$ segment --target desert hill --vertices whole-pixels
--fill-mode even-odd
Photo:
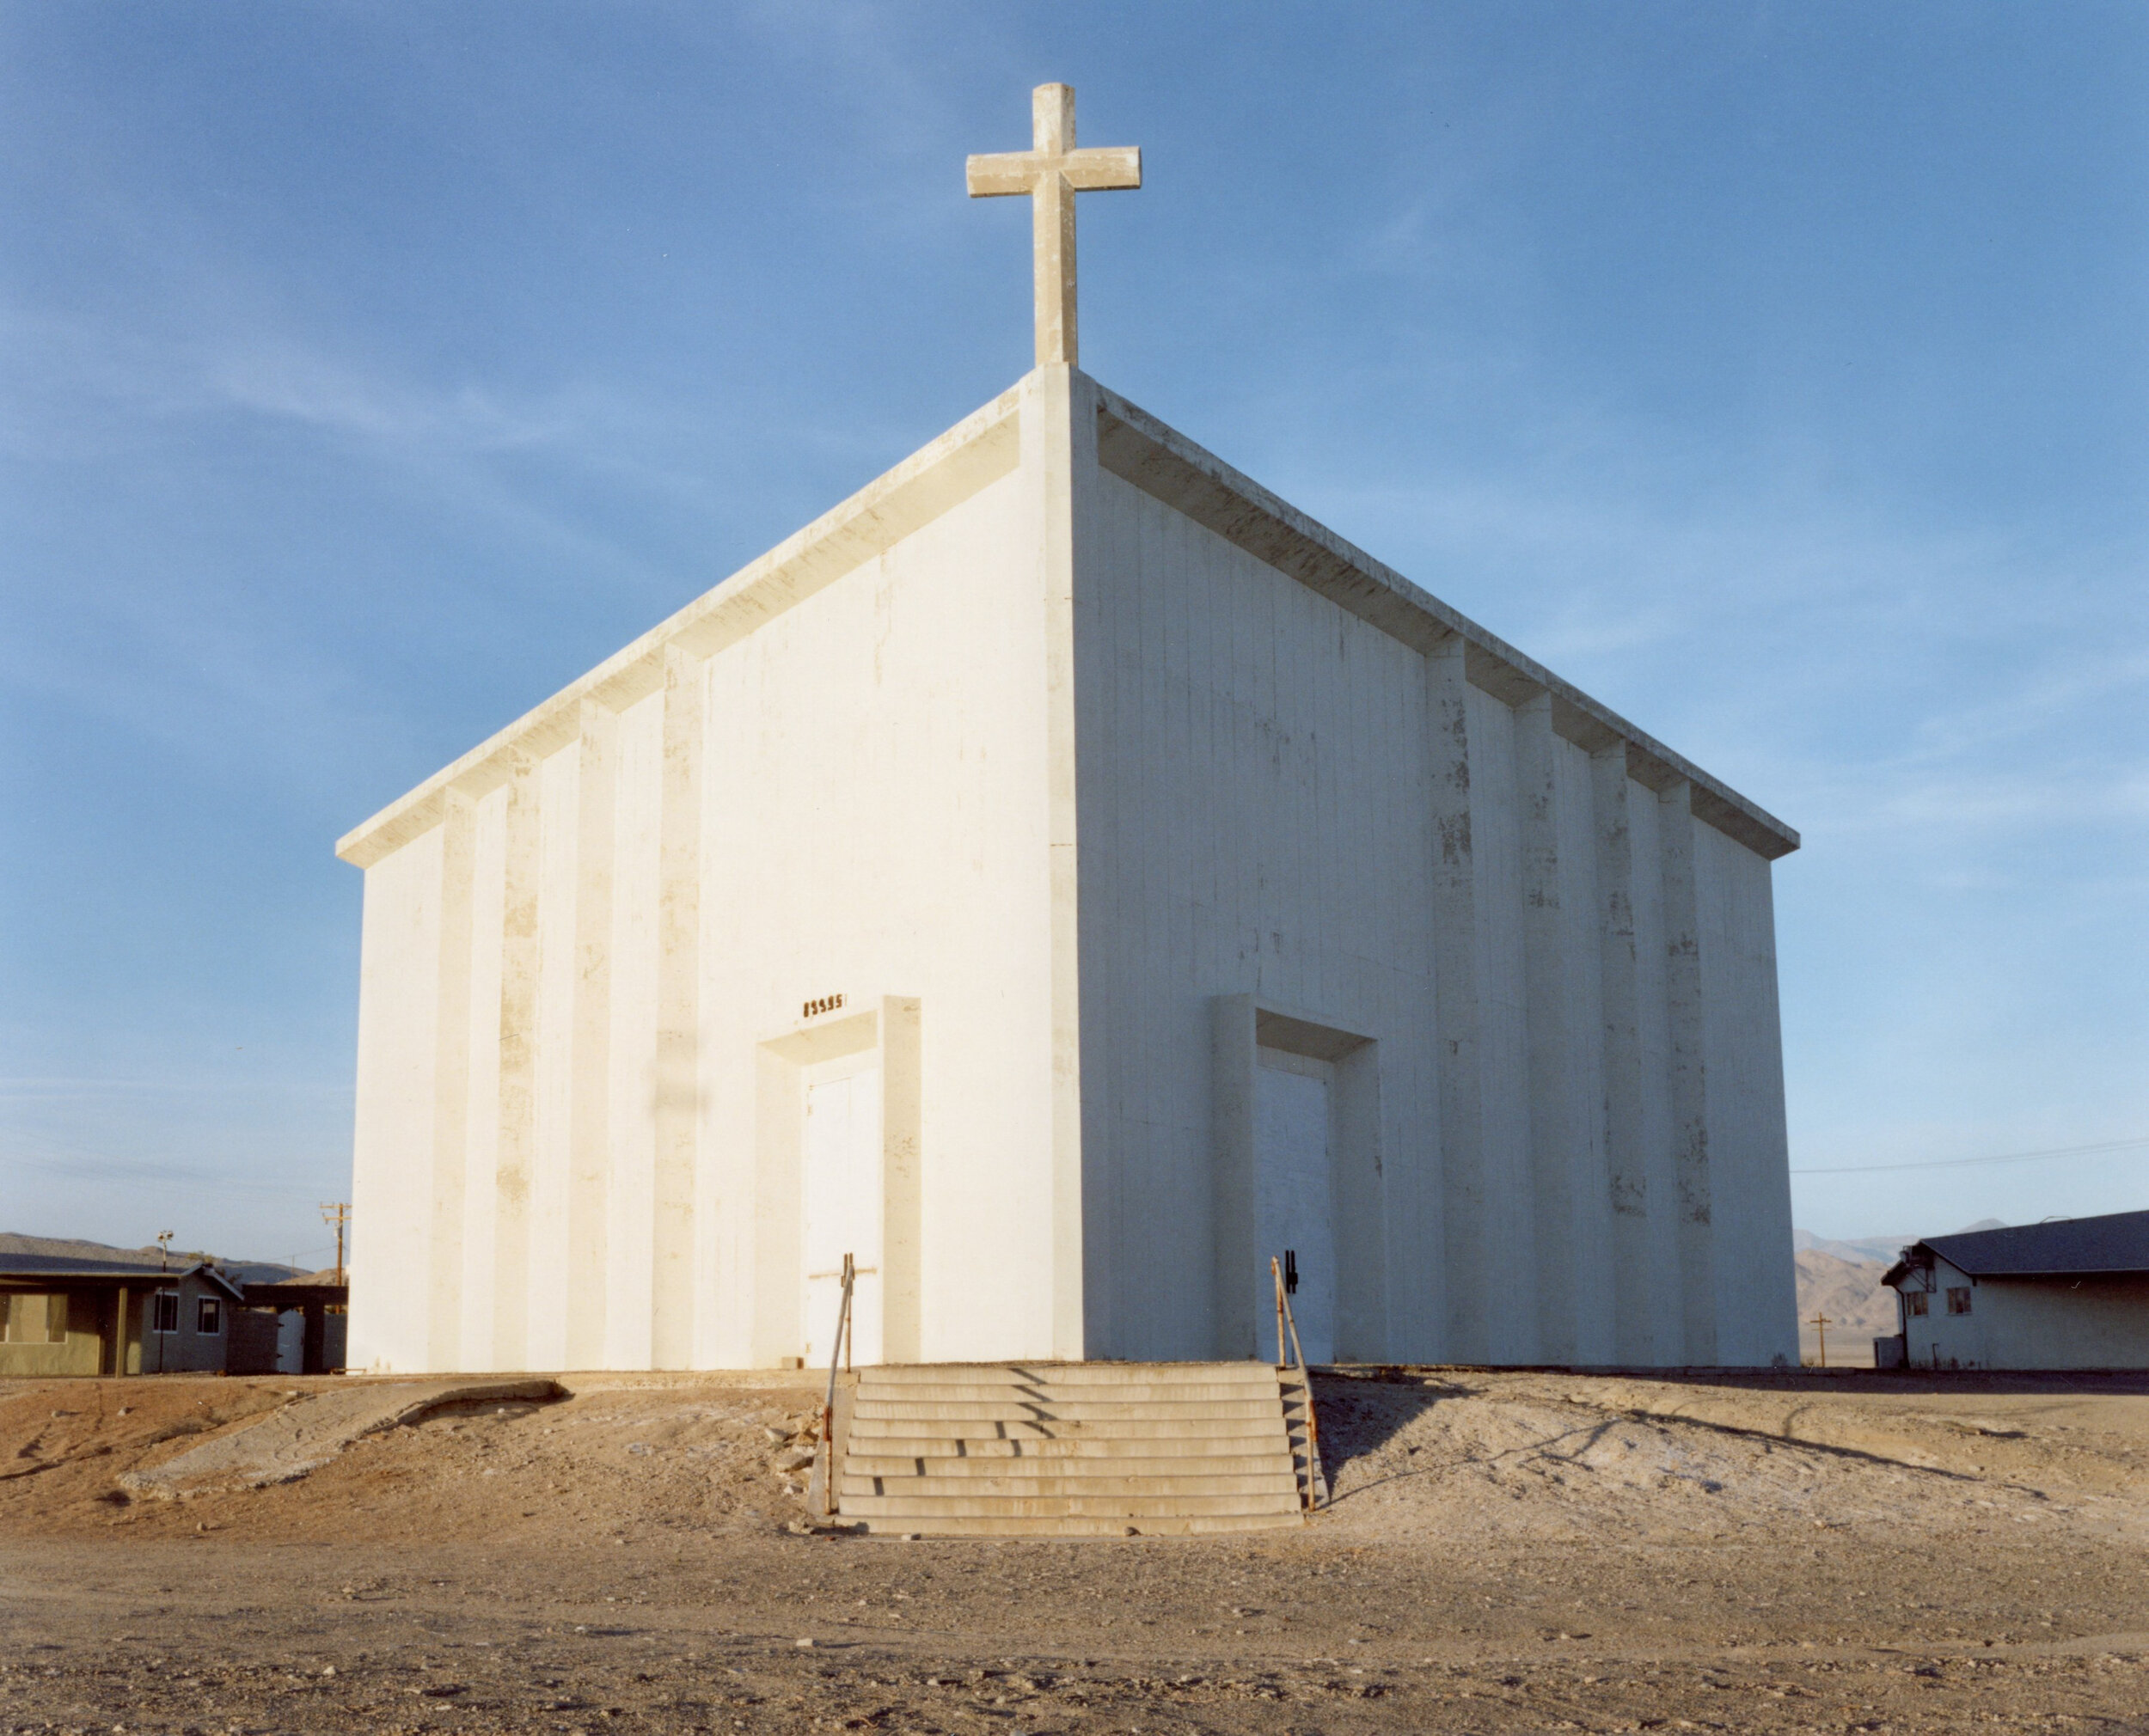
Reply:
[[[124,1248],[83,1239],[40,1237],[13,1232],[0,1232],[0,1255],[128,1262],[157,1262],[161,1251],[154,1243],[141,1248]],[[174,1247],[168,1256],[174,1269],[182,1269],[206,1259],[214,1259],[218,1266],[242,1284],[277,1281],[303,1274],[298,1268],[279,1262],[238,1261]]]

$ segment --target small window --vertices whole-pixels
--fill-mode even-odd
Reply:
[[[1972,1291],[1968,1287],[1951,1287],[1947,1291],[1947,1312],[1951,1315],[1968,1315],[1972,1311]]]
[[[176,1333],[178,1330],[180,1298],[176,1292],[158,1292],[152,1296],[151,1331],[161,1334]]]
[[[211,1336],[219,1335],[221,1331],[221,1304],[219,1299],[205,1296],[198,1299],[198,1307],[196,1331],[199,1336]]]
[[[64,1342],[66,1337],[67,1299],[64,1294],[17,1294],[0,1296],[0,1334],[7,1342],[40,1343]]]
[[[1907,1315],[1914,1317],[1925,1317],[1928,1315],[1930,1297],[1928,1293],[1922,1291],[1908,1291],[1904,1293]]]

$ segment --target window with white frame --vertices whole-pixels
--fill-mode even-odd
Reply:
[[[196,1332],[198,1336],[212,1336],[221,1334],[221,1303],[219,1299],[209,1296],[198,1297]]]
[[[160,1291],[151,1297],[151,1331],[160,1334],[175,1334],[179,1329],[180,1295],[176,1291]]]
[[[1972,1311],[1972,1290],[1967,1287],[1950,1287],[1947,1291],[1947,1312],[1951,1315],[1967,1315]]]
[[[1921,1290],[1913,1290],[1903,1293],[1907,1315],[1913,1317],[1925,1317],[1929,1314],[1930,1293]]]

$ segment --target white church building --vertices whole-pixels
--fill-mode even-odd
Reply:
[[[381,1371],[767,1367],[827,1360],[842,1256],[856,1258],[859,1361],[1266,1357],[1274,1344],[1268,1261],[1290,1250],[1310,1360],[1754,1366],[1797,1359],[1770,865],[1797,834],[1693,763],[1083,373],[1074,364],[1073,193],[1139,181],[1136,153],[1074,150],[1071,92],[1044,87],[1033,151],[971,162],[972,191],[1035,195],[1039,365],[998,399],[347,834],[338,854],[364,871],[349,1363]]]

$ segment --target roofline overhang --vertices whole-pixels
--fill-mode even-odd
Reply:
[[[1511,705],[1548,694],[1558,732],[1593,755],[1624,743],[1629,775],[1660,792],[1685,780],[1693,815],[1772,861],[1800,847],[1799,834],[1788,825],[1492,633],[1121,396],[1075,372],[1093,394],[1101,466],[1404,643],[1423,651],[1460,637],[1470,682]],[[368,868],[440,822],[451,788],[475,799],[506,781],[520,759],[547,756],[578,737],[585,701],[617,710],[658,690],[673,650],[701,658],[716,653],[1012,471],[1020,463],[1019,410],[1028,376],[938,438],[346,834],[335,846],[341,860]]]
[[[1554,726],[1561,735],[1592,754],[1625,742],[1630,776],[1659,791],[1682,779],[1690,785],[1694,814],[1772,860],[1799,848],[1799,834],[1788,825],[1472,620],[1115,393],[1099,385],[1099,456],[1105,468],[1406,645],[1427,652],[1453,637],[1465,641],[1468,680],[1512,706],[1546,694],[1551,697]]]

